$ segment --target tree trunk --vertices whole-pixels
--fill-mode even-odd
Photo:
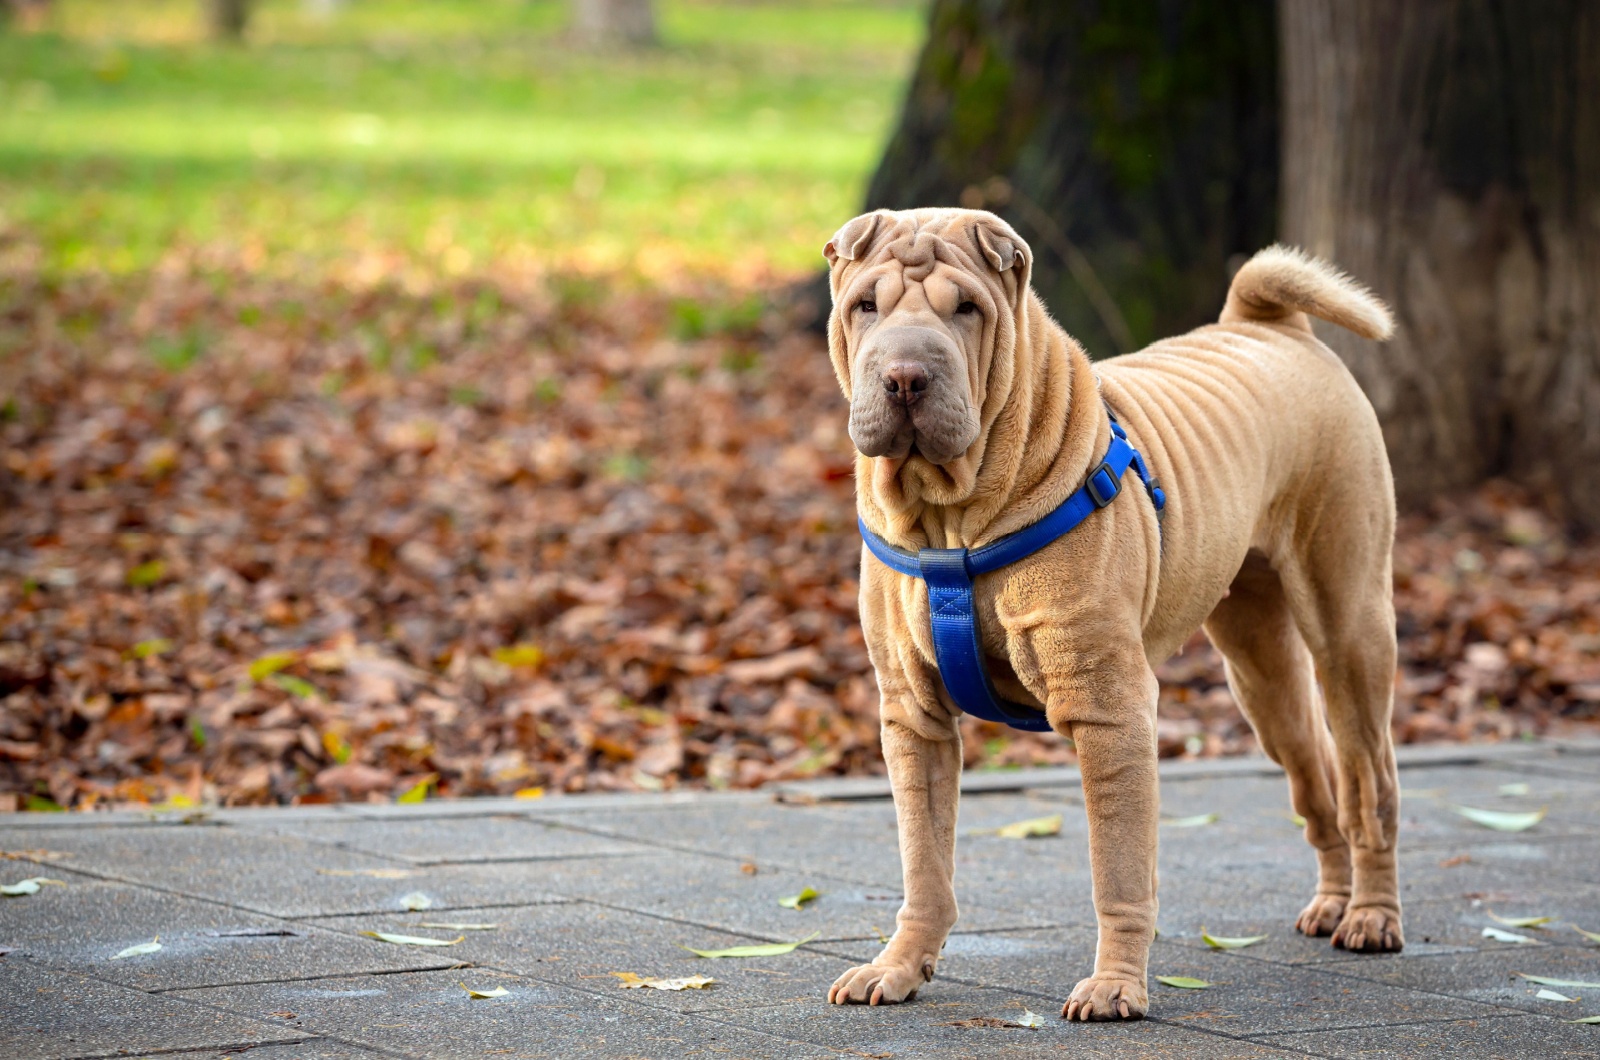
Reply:
[[[1215,319],[1225,295],[1229,260],[1271,242],[1275,226],[1278,168],[1276,41],[1272,0],[1052,0],[933,0],[929,31],[899,124],[867,192],[867,208],[948,205],[983,206],[1001,213],[1030,241],[1037,259],[1035,283],[1056,317],[1097,356],[1118,352]]]
[[[1331,259],[1373,287],[1397,310],[1396,339],[1382,347],[1330,329],[1326,336],[1351,367],[1379,411],[1402,499],[1414,500],[1494,474],[1509,474],[1565,499],[1572,516],[1600,527],[1600,6],[1585,0],[1283,0],[1280,11],[1284,84],[1283,231],[1285,239]]]
[[[209,20],[213,39],[227,41],[237,41],[242,39],[247,28],[251,11],[251,0],[207,0],[209,11]]]
[[[646,47],[658,43],[656,24],[651,0],[573,0],[573,29],[577,38],[585,44],[598,47]]]

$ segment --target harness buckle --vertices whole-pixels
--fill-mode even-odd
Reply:
[[[1120,493],[1122,487],[1119,479],[1111,469],[1108,462],[1104,462],[1090,474],[1085,484],[1086,489],[1097,508],[1103,508],[1110,504]]]

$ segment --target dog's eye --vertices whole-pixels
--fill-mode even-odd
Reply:
[[[957,315],[970,315],[978,312],[978,308],[973,301],[967,300],[960,303],[956,308]]]
[[[877,307],[875,301],[864,299],[856,304],[857,311],[864,313],[877,313]]]

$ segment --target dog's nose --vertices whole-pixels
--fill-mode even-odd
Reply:
[[[914,362],[900,361],[889,364],[883,372],[883,385],[890,400],[908,407],[921,398],[928,385],[928,376],[926,368],[921,364]]]

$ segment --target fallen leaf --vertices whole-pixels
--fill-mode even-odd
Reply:
[[[536,668],[543,662],[545,655],[542,649],[535,645],[527,643],[499,647],[492,650],[492,658],[503,665],[515,668]]]
[[[1018,1029],[1036,1029],[1043,1026],[1043,1020],[1035,1014],[1027,1012],[1021,1020],[1011,1020],[999,1017],[976,1017],[943,1023],[938,1025],[971,1028]],[[1029,1015],[1039,1022],[1028,1022]]]
[[[1202,989],[1209,988],[1212,984],[1207,981],[1195,978],[1182,976],[1156,976],[1157,981],[1171,987],[1183,989]]]
[[[323,875],[341,877],[367,877],[381,879],[403,879],[416,875],[412,870],[389,868],[363,869],[354,870],[317,868],[316,873]]]
[[[1590,932],[1578,927],[1572,924],[1573,929],[1591,941],[1596,943],[1600,943],[1600,933],[1594,932]]]
[[[358,934],[392,944],[416,946],[430,946],[434,947],[454,945],[464,941],[464,934],[452,940],[441,940],[422,937],[371,931],[362,931]]]
[[[1487,926],[1482,929],[1482,937],[1508,943],[1523,944],[1540,944],[1537,939],[1496,928]]]
[[[685,946],[681,947],[703,958],[741,958],[771,956],[787,954],[820,935],[820,930],[796,942],[760,944],[734,947],[718,950],[701,950]]]
[[[165,654],[173,650],[175,646],[174,642],[165,638],[156,638],[138,642],[126,654],[133,659],[145,659]]]
[[[301,699],[316,699],[321,697],[320,691],[313,683],[292,675],[279,673],[270,675],[267,682]]]
[[[1511,812],[1488,810],[1458,805],[1451,808],[1465,818],[1492,829],[1507,832],[1519,832],[1529,829],[1545,818],[1549,807],[1541,807],[1538,811],[1524,812]]]
[[[1553,922],[1553,917],[1547,916],[1512,917],[1502,917],[1490,911],[1486,911],[1488,917],[1498,923],[1508,927],[1521,928],[1535,928]]]
[[[1565,1002],[1574,1002],[1578,999],[1567,996],[1556,991],[1546,988],[1542,988],[1534,995],[1538,999]]]
[[[546,790],[542,787],[529,787],[520,789],[514,793],[513,798],[520,800],[533,800],[543,798]]]
[[[278,652],[259,657],[250,663],[248,669],[248,674],[252,681],[259,682],[265,681],[270,676],[294,664],[297,659],[296,652]]]
[[[510,993],[505,987],[497,987],[487,990],[480,990],[469,987],[464,983],[460,983],[461,988],[465,990],[471,999],[491,999],[506,996]]]
[[[1020,839],[1055,836],[1061,833],[1063,821],[1062,815],[1058,814],[1049,816],[1019,821],[998,828],[994,833],[1002,838]]]
[[[464,931],[487,931],[498,930],[499,925],[495,923],[457,923],[435,922],[418,922],[417,927],[434,929]]]
[[[1600,982],[1564,979],[1541,976],[1518,972],[1517,975],[1533,983],[1547,986],[1577,988],[1600,989]]]
[[[408,911],[423,911],[432,907],[434,903],[431,898],[421,891],[407,893],[399,899],[400,905]]]
[[[1596,1015],[1578,1019],[1566,1021],[1575,1024],[1600,1024],[1600,1015]]]
[[[1298,813],[1289,813],[1286,818],[1296,826],[1302,828],[1306,826],[1308,820]]]
[[[1518,782],[1516,783],[1508,783],[1500,785],[1498,789],[1499,793],[1503,796],[1511,797],[1528,795],[1530,791],[1530,785],[1524,782]]]
[[[1202,926],[1201,938],[1211,948],[1224,950],[1241,949],[1258,943],[1268,938],[1267,934],[1244,937],[1215,937],[1211,935]]]
[[[1204,814],[1175,818],[1163,818],[1159,821],[1162,826],[1181,828],[1190,828],[1208,825],[1220,821],[1220,814],[1214,812]]]
[[[208,930],[202,933],[211,937],[276,937],[281,936],[298,937],[297,933],[289,929],[276,927],[253,927],[223,930]]]
[[[1032,1029],[1036,1029],[1045,1026],[1046,1021],[1044,1017],[1025,1008],[1024,1015],[1017,1020],[1018,1025]]]
[[[438,781],[438,774],[428,774],[396,798],[396,802],[400,804],[418,804],[425,801],[430,791]]]
[[[163,949],[158,936],[150,942],[130,946],[108,959],[116,960],[155,953]]]
[[[630,972],[613,972],[610,974],[622,980],[620,987],[626,989],[646,988],[671,991],[681,991],[687,989],[704,989],[717,982],[714,978],[700,975],[675,978],[642,977]]]
[[[7,897],[20,897],[38,893],[42,885],[67,886],[63,881],[41,877],[34,877],[21,880],[14,884],[6,885],[0,885],[0,895]]]
[[[778,904],[782,907],[798,910],[807,903],[821,896],[814,888],[807,886],[799,894],[778,898]]]

